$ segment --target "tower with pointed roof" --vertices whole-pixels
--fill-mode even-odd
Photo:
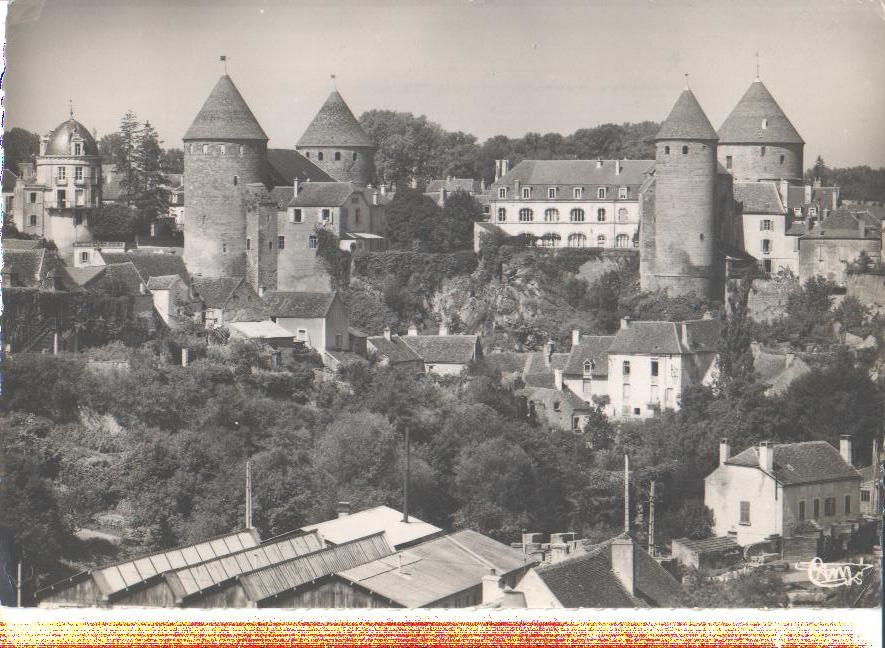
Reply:
[[[721,273],[716,244],[716,207],[717,135],[692,91],[686,86],[656,136],[656,158],[653,186],[643,201],[642,234],[641,281],[643,290],[666,290],[671,296],[695,293],[701,297],[715,294]]]
[[[184,136],[184,186],[188,201],[184,227],[185,237],[184,259],[191,274],[212,277],[244,276],[246,272],[246,217],[244,188],[249,184],[263,182],[267,167],[267,136],[230,77],[225,73],[218,81]]]
[[[329,96],[296,145],[296,149],[339,182],[351,182],[365,186],[373,181],[375,171],[374,158],[377,147],[367,135],[336,88]]]
[[[757,77],[718,130],[719,142],[718,155],[720,163],[729,171],[736,180],[780,180],[800,181],[803,177],[803,155],[804,141],[762,81]]]

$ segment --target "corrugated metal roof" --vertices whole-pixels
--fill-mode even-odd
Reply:
[[[331,544],[340,544],[378,532],[385,532],[391,545],[396,547],[440,534],[443,530],[410,515],[409,522],[403,522],[401,512],[386,506],[379,506],[342,517],[303,527],[304,531],[318,531],[324,540]]]
[[[373,561],[393,553],[382,532],[329,548],[307,554],[241,575],[239,581],[249,599],[254,602],[259,602],[288,591],[322,577],[338,572],[344,571],[365,563]]]
[[[166,574],[165,579],[179,600],[217,585],[236,576],[323,549],[323,544],[318,534],[314,532],[301,535],[289,535],[277,541],[252,547],[205,562],[181,568]]]

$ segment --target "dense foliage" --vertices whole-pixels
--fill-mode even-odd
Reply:
[[[425,252],[446,252],[458,250],[471,250],[473,243],[473,226],[476,221],[485,219],[482,208],[476,200],[466,192],[458,191],[448,195],[445,205],[441,207],[433,200],[421,192],[410,189],[403,189],[398,192],[387,208],[385,237],[392,248],[417,250]]]
[[[16,174],[20,173],[19,164],[23,162],[29,162],[33,156],[39,152],[40,138],[38,134],[19,127],[13,127],[3,131],[2,135],[3,163],[3,168],[11,170]]]
[[[817,157],[814,167],[806,171],[806,182],[811,182],[819,178],[823,186],[839,186],[841,198],[845,200],[857,200],[881,202],[885,202],[885,168],[874,169],[868,166],[861,166],[842,168],[828,168],[821,156]]]

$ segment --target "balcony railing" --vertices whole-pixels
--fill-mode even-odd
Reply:
[[[64,209],[69,207],[68,201],[64,200],[57,200],[56,203],[56,208],[60,209]]]
[[[56,177],[56,185],[61,186],[66,186],[67,184],[67,180],[66,176],[65,178]]]

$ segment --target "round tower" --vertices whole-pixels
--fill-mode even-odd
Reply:
[[[656,155],[654,199],[654,253],[649,288],[667,290],[672,296],[694,292],[700,296],[715,295],[719,273],[719,265],[716,247],[715,195],[717,160],[717,135],[691,90],[686,87],[656,136]]]
[[[720,163],[738,180],[750,181],[783,179],[801,181],[803,177],[803,157],[804,141],[761,80],[757,77],[721,126],[718,133],[719,138],[718,157]]]
[[[375,172],[374,158],[377,147],[367,135],[337,90],[333,90],[296,145],[296,149],[331,176],[337,181],[354,183],[365,186],[373,181]]]
[[[263,182],[267,163],[267,137],[230,77],[225,74],[219,80],[184,136],[184,187],[187,200],[184,229],[185,237],[184,260],[191,274],[215,277],[245,276],[246,272],[246,221],[243,188],[250,183]]]

